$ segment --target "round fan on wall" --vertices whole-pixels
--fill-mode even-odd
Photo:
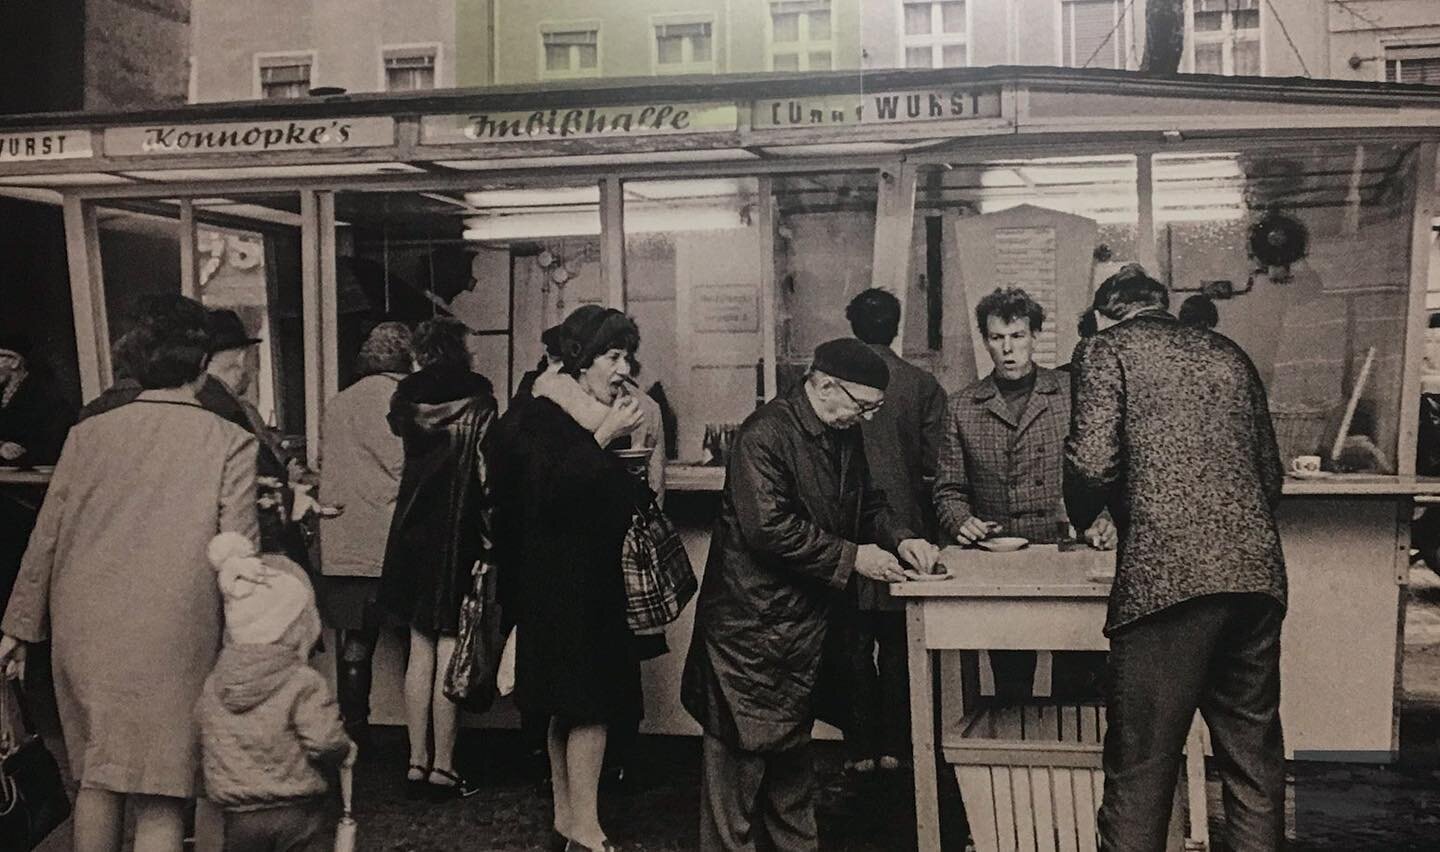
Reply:
[[[1295,217],[1272,209],[1250,227],[1249,246],[1251,256],[1263,266],[1269,278],[1275,281],[1287,281],[1290,277],[1290,265],[1307,255],[1308,232],[1304,224]]]

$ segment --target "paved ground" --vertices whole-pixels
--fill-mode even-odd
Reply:
[[[1405,673],[1406,708],[1401,724],[1401,761],[1392,767],[1305,763],[1292,765],[1288,813],[1292,850],[1432,850],[1440,848],[1440,577],[1419,567],[1412,574],[1406,630]],[[429,852],[544,849],[548,836],[549,804],[539,774],[543,765],[514,732],[466,732],[461,745],[461,765],[482,782],[482,793],[464,801],[441,803],[408,800],[401,782],[405,760],[404,732],[397,728],[378,729],[373,747],[358,769],[356,795],[362,851]],[[668,852],[695,849],[699,779],[698,742],[686,738],[645,737],[638,744],[626,782],[605,790],[602,818],[615,840],[630,852]],[[903,772],[855,779],[841,772],[839,750],[832,744],[819,744],[815,752],[822,787],[819,809],[822,849],[837,852],[906,852],[915,848],[910,780]],[[964,850],[967,828],[953,788],[942,800],[946,850]],[[1220,792],[1212,775],[1209,791],[1213,835],[1220,837]],[[69,852],[65,828],[42,847],[42,852]]]

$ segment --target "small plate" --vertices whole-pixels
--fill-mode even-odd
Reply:
[[[926,574],[918,572],[912,569],[905,569],[904,573],[908,581],[915,582],[928,582],[941,581],[953,579],[954,575],[947,569],[944,573],[930,574]]]
[[[1321,471],[1305,472],[1290,470],[1285,474],[1289,477],[1302,480],[1310,480],[1331,478],[1338,475],[1331,471]]]
[[[992,552],[1013,552],[1028,546],[1029,542],[1026,538],[1015,536],[1001,536],[981,540],[976,542],[978,546]]]

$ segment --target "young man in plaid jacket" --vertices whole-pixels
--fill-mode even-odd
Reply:
[[[1063,449],[1070,422],[1070,388],[1067,375],[1033,362],[1035,342],[1045,319],[1045,309],[1021,288],[998,288],[976,304],[976,321],[994,370],[950,396],[934,496],[937,519],[944,534],[963,546],[995,534],[1024,537],[1034,543],[1057,543],[1063,512]],[[994,653],[996,692],[1029,695],[1037,655],[1030,652]],[[1084,533],[1084,539],[1096,548],[1109,549],[1115,546],[1115,530],[1108,517],[1100,517]],[[988,681],[989,672],[982,659],[981,683]],[[1041,693],[1048,691],[1042,676]]]

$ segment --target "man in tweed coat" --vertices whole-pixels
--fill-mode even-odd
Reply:
[[[1063,518],[1062,463],[1063,447],[1070,420],[1070,385],[1065,374],[1034,364],[1034,345],[1045,318],[1044,308],[1020,288],[1003,288],[985,296],[976,306],[976,323],[995,369],[951,396],[934,492],[936,513],[943,532],[964,546],[998,532],[1040,543],[1056,543]],[[981,655],[978,691],[1016,696],[1029,694],[1033,685],[1041,695],[1049,693],[1047,676],[1032,680],[1037,657],[1034,652],[997,652]],[[1101,517],[1082,527],[1090,544],[1098,548],[1114,547],[1115,531],[1108,518]],[[1077,655],[1065,654],[1062,668],[1083,678],[1084,668]],[[1042,671],[1050,666],[1050,652],[1041,652]],[[993,689],[989,682],[991,657],[995,666]],[[971,679],[969,662],[965,664],[967,682]]]
[[[1105,281],[1094,296],[1101,331],[1077,350],[1072,423],[1066,446],[1066,502],[1073,522],[1081,525],[1108,507],[1120,532],[1118,564],[1105,631],[1110,638],[1108,716],[1104,755],[1105,789],[1098,822],[1104,850],[1162,849],[1186,733],[1197,706],[1209,725],[1228,808],[1228,848],[1240,850],[1276,850],[1283,838],[1284,755],[1279,708],[1280,631],[1286,603],[1286,575],[1274,513],[1283,475],[1263,387],[1251,360],[1228,337],[1182,324],[1169,314],[1167,289],[1132,264]]]

